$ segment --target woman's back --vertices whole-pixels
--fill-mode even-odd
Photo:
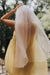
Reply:
[[[33,61],[32,62],[28,62],[28,64],[23,68],[16,68],[15,65],[15,53],[16,43],[15,30],[13,36],[13,37],[10,42],[9,44],[5,58],[5,62],[6,68],[10,75],[48,75],[48,70],[46,57],[44,52],[42,52],[44,51],[39,49],[41,49],[38,43],[34,38],[32,46],[32,47],[28,49],[32,49],[28,51],[27,49],[27,53],[30,60],[30,55]],[[30,54],[29,55],[29,53],[30,53]],[[44,60],[43,61],[43,59],[44,59]]]

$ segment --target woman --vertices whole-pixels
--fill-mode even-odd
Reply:
[[[38,19],[31,9],[27,6],[20,5],[12,11],[2,17],[1,20],[7,25],[13,28],[14,28],[15,32],[14,30],[13,36],[9,44],[5,58],[5,65],[7,70],[9,74],[10,75],[48,75],[48,71],[47,58],[46,56],[48,52],[47,49],[50,50],[48,49],[49,47],[49,41],[42,28],[41,25],[40,21]],[[16,17],[15,21],[13,20],[8,20],[8,17],[12,15],[15,11],[16,13]],[[44,47],[45,45],[46,47],[46,48]],[[17,9],[18,7],[18,11]]]

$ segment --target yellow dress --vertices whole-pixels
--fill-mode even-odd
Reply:
[[[16,68],[14,64],[15,64],[15,52],[16,44],[15,31],[14,31],[12,39],[10,41],[7,51],[5,58],[5,65],[7,70],[9,74],[10,75],[48,75],[48,67],[46,57],[44,52],[42,52],[44,51],[39,49],[41,49],[36,40],[34,39],[31,50],[30,50],[26,53],[28,53],[29,60],[31,56],[32,60],[33,58],[33,62],[28,62],[28,64],[23,68]],[[29,49],[30,49],[30,48],[29,47]],[[44,59],[44,60],[43,61],[43,59]]]

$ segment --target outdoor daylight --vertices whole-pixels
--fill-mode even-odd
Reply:
[[[50,75],[50,0],[0,0],[0,75]]]

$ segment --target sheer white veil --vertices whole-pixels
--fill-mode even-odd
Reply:
[[[31,18],[33,22],[37,25],[37,30],[38,36],[37,34],[37,39],[39,43],[39,44],[43,50],[46,54],[46,55],[48,59],[48,55],[50,51],[50,42],[44,30],[40,21],[37,16],[36,16],[34,12],[31,12],[32,17]]]
[[[31,23],[32,22],[33,24],[34,22],[37,26],[37,40],[42,49],[46,54],[46,60],[48,58],[48,54],[50,51],[50,42],[44,31],[44,29],[43,29],[41,24],[39,20],[35,14],[31,9],[32,8],[28,8],[30,7],[25,5],[23,6],[21,6],[16,12],[15,25],[15,30],[16,40],[16,44],[15,57],[15,66],[18,67],[23,67],[28,63],[29,59],[28,59],[26,51],[28,43],[28,38],[30,41],[30,34],[32,33],[29,33],[29,37],[27,32],[29,31],[29,28],[31,28]],[[30,19],[31,21],[31,22],[30,23]],[[28,24],[28,22],[29,22],[29,23]],[[30,30],[30,32],[31,32],[31,31]]]

